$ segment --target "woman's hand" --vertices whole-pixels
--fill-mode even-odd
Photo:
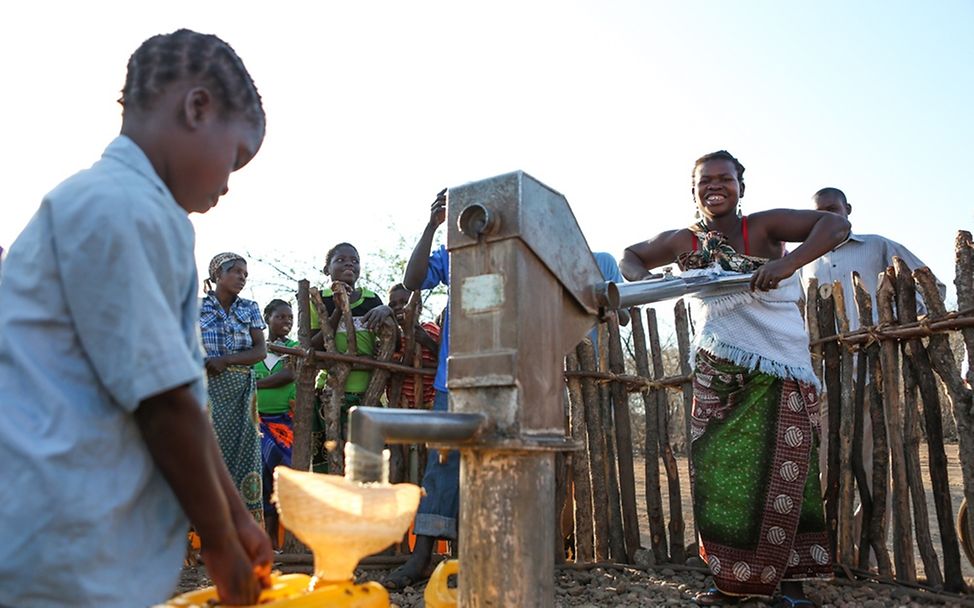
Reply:
[[[376,332],[385,320],[393,315],[392,309],[386,305],[381,305],[366,312],[362,317],[362,324],[370,331]]]
[[[215,376],[225,371],[227,367],[227,364],[223,357],[214,357],[205,360],[205,367],[208,375]]]
[[[753,274],[750,284],[750,290],[755,290],[766,291],[777,288],[780,282],[788,278],[797,270],[786,257],[770,261],[757,269]]]

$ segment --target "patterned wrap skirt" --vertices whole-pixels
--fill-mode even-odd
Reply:
[[[817,392],[813,386],[739,366],[700,349],[696,357],[691,428],[691,480],[694,492],[694,513],[701,539],[700,554],[711,569],[716,587],[725,594],[744,596],[772,596],[780,581],[832,577],[832,557],[822,501],[817,452],[819,412]]]
[[[291,463],[294,436],[293,431],[293,418],[289,411],[281,414],[260,414],[261,456],[262,460],[263,506],[265,514],[276,514],[276,506],[270,501],[273,490],[273,471],[278,466],[285,466],[290,467]]]
[[[224,372],[208,378],[209,409],[223,459],[246,506],[258,522],[263,522],[262,462],[256,412],[256,391],[252,368],[244,366],[228,366]]]

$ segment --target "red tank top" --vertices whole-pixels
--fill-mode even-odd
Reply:
[[[747,216],[742,216],[741,220],[742,224],[742,235],[744,243],[744,254],[749,256],[749,244],[747,222]],[[696,252],[698,249],[698,239],[695,232],[691,231],[692,243],[692,251]]]

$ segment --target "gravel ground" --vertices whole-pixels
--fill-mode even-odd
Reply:
[[[626,567],[597,567],[589,569],[575,569],[567,567],[555,569],[555,606],[559,608],[575,607],[580,608],[608,607],[617,608],[643,608],[653,606],[693,606],[692,598],[695,594],[711,587],[712,581],[703,569],[679,569],[663,567],[651,570]],[[815,581],[806,583],[807,595],[823,608],[881,608],[894,606],[915,607],[936,605],[941,606],[974,606],[974,598],[966,598],[962,601],[944,601],[943,597],[914,598],[906,588],[864,582],[850,583],[846,581]],[[424,584],[391,594],[392,606],[402,608],[423,607]],[[211,585],[202,566],[184,568],[179,587],[179,593]],[[382,581],[391,570],[357,570],[356,577],[359,582],[370,580]],[[760,601],[748,601],[737,605],[743,608],[761,608],[770,604]],[[310,572],[310,568],[298,568],[293,570]]]

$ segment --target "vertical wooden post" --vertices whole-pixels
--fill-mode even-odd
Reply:
[[[857,565],[860,570],[869,570],[870,538],[870,528],[869,523],[872,518],[872,499],[869,489],[869,485],[863,458],[865,423],[864,414],[866,406],[866,393],[871,389],[871,385],[867,384],[868,370],[868,363],[865,351],[860,351],[859,355],[856,360],[856,370],[854,401],[853,406],[855,410],[854,421],[854,429],[852,443],[852,464],[860,501],[861,510],[860,533],[858,546]]]
[[[942,588],[943,579],[930,533],[929,519],[919,457],[919,445],[921,437],[921,431],[919,423],[919,405],[917,396],[918,384],[916,374],[908,356],[904,351],[901,363],[903,378],[904,459],[913,512],[914,531],[917,545],[928,583],[935,588]]]
[[[964,584],[960,564],[960,553],[950,498],[950,487],[947,475],[947,459],[944,446],[940,393],[927,351],[919,337],[905,340],[904,349],[918,385],[923,404],[929,471],[941,542],[941,551],[944,561],[943,581],[940,579],[939,564],[936,576],[932,576],[925,563],[928,580],[934,586],[944,581],[951,590],[961,590]],[[902,322],[916,322],[916,285],[909,267],[897,256],[894,260],[897,286],[897,308]],[[925,499],[922,506],[926,509]],[[936,565],[936,553],[933,561]]]
[[[852,448],[855,412],[853,406],[853,353],[843,345],[838,348],[840,355],[840,399],[841,403],[839,431],[838,435],[830,438],[837,441],[839,449],[839,484],[838,521],[836,553],[839,563],[850,565],[854,564],[853,503],[854,483],[852,462],[853,458]],[[840,334],[849,333],[849,323],[841,281],[834,281],[832,287],[835,316]]]
[[[818,304],[819,297],[818,292],[819,286],[817,278],[811,277],[808,281],[807,290],[805,296],[805,307],[804,312],[810,341],[813,345],[810,349],[813,370],[820,383],[824,386],[823,371],[823,345],[817,342],[821,336],[820,331]]]
[[[879,360],[879,345],[875,343],[868,343],[865,348],[859,362],[861,366],[868,367],[869,381],[869,412],[873,436],[871,512],[868,519],[864,516],[862,525],[869,528],[870,545],[876,557],[879,573],[889,578],[892,574],[892,567],[886,544],[886,529],[885,516],[888,492],[888,462],[889,454],[886,434],[884,406],[882,399],[883,378]],[[872,294],[868,293],[863,284],[858,273],[853,272],[853,281],[859,313],[860,326],[869,326],[873,325],[872,302]],[[860,567],[868,567],[868,547],[860,547]],[[863,556],[867,559],[863,565]]]
[[[644,405],[645,429],[644,461],[645,471],[645,484],[644,489],[653,555],[656,563],[665,563],[668,559],[666,545],[666,535],[662,510],[659,468],[659,417],[657,413],[658,402],[656,396],[658,389],[649,390],[645,389],[641,391]],[[643,322],[640,309],[632,308],[630,313],[631,319],[634,352],[638,376],[650,379],[649,361]]]
[[[964,493],[969,505],[974,505],[974,419],[971,412],[974,407],[974,395],[970,386],[964,382],[951,350],[947,336],[943,334],[931,334],[927,351],[933,367],[944,383],[951,398],[954,417],[958,432],[959,455]],[[928,318],[937,319],[947,314],[932,272],[927,268],[920,268],[913,273],[928,310]],[[963,590],[952,588],[954,584],[950,571],[947,567],[947,560],[945,551],[946,587],[951,590]],[[974,530],[968,530],[967,534],[974,539]],[[974,518],[968,517],[968,522],[974,521]],[[959,308],[964,309],[964,305],[959,303]]]
[[[379,361],[390,362],[396,350],[399,335],[397,325],[394,318],[390,317],[385,320],[376,332],[378,347],[374,358]],[[378,406],[382,395],[386,390],[391,371],[381,368],[374,368],[369,383],[363,397],[363,405]]]
[[[297,303],[298,319],[298,337],[300,345],[309,355],[292,363],[296,378],[296,392],[294,410],[294,441],[292,451],[292,468],[303,471],[309,471],[312,451],[311,447],[312,419],[314,412],[314,381],[317,370],[314,357],[310,355],[311,345],[309,281],[301,279],[298,283]]]
[[[691,359],[688,316],[684,300],[680,298],[674,308],[676,337],[677,337],[681,376],[689,377],[693,371],[690,363]],[[682,387],[683,408],[686,443],[686,459],[690,459],[692,455],[691,419],[693,406],[693,386],[692,381],[686,381]],[[690,487],[691,509],[694,502],[694,488],[692,478],[688,481]],[[698,536],[697,531],[696,518],[693,518],[694,524],[692,532],[692,537],[695,543]]]
[[[303,279],[298,282],[297,303],[297,311],[298,337],[300,346],[307,353],[305,357],[292,359],[290,363],[295,374],[295,395],[293,428],[294,436],[291,467],[301,471],[309,471],[311,467],[312,447],[312,435],[315,401],[314,384],[317,371],[316,361],[312,355],[310,319],[309,281]],[[307,553],[308,549],[287,529],[283,546],[284,551],[288,553]]]
[[[584,406],[584,411],[591,467],[591,482],[593,497],[595,561],[603,561],[609,558],[609,502],[607,484],[608,471],[605,438],[597,386],[591,377],[582,377],[581,383]],[[596,370],[595,352],[592,342],[586,338],[576,348],[581,370],[591,372]]]
[[[626,558],[625,542],[617,461],[617,447],[615,443],[615,421],[611,401],[611,392],[608,383],[599,383],[598,388],[599,400],[605,437],[607,474],[606,480],[609,504],[609,539],[610,555],[613,560],[621,561]],[[609,343],[607,325],[603,323],[598,325],[599,347],[599,357],[598,364],[600,371],[609,372]]]
[[[955,243],[955,277],[954,282],[957,294],[958,310],[971,310],[974,306],[974,244],[970,231],[958,231]],[[974,445],[968,445],[965,450],[965,439],[974,437],[974,410],[969,408],[961,414],[966,428],[970,430],[970,434],[965,435],[961,430],[960,418],[955,417],[958,427],[958,434],[961,438],[960,455],[964,480],[964,491],[969,509],[974,509]],[[965,328],[962,333],[966,349],[968,366],[966,374],[967,386],[974,386],[974,328]],[[969,513],[967,532],[969,538],[974,538],[974,518]],[[954,412],[958,413],[958,408],[955,404]]]
[[[823,344],[824,361],[825,399],[826,413],[824,436],[827,453],[826,465],[825,504],[826,518],[832,551],[837,548],[839,481],[839,440],[841,405],[840,372],[840,356],[838,344],[832,340]],[[836,306],[832,297],[832,284],[824,284],[819,287],[817,301],[819,332],[821,339],[834,336],[836,332],[835,315]]]
[[[331,474],[342,475],[344,471],[343,440],[340,421],[341,411],[344,401],[345,382],[352,368],[349,364],[337,363],[329,366],[327,382],[330,389],[330,395],[325,406],[325,432],[328,472]],[[351,328],[351,333],[347,338],[347,353],[354,355],[357,351],[354,330],[348,305],[348,299],[344,284],[335,283],[332,289],[334,303],[339,313],[345,317],[346,332]],[[318,290],[312,290],[312,296],[319,313],[319,322],[326,351],[337,352],[333,328]]]
[[[574,518],[575,558],[576,563],[587,563],[594,560],[592,495],[588,443],[584,413],[585,409],[580,378],[570,376],[567,381],[570,400],[570,417],[571,435],[573,439],[582,443],[587,448],[571,453],[574,502]],[[566,368],[571,371],[580,371],[580,367],[577,355],[573,352],[567,357]]]
[[[669,410],[666,388],[656,391],[660,449],[667,478],[670,513],[669,531],[670,539],[670,561],[682,565],[686,560],[684,537],[685,527],[682,510],[682,494],[678,467],[669,438],[668,414]],[[655,379],[660,380],[665,376],[655,308],[647,308],[647,315],[649,336]]]
[[[903,406],[900,396],[898,378],[900,370],[898,360],[896,343],[890,340],[884,340],[881,347],[882,385],[886,414],[886,427],[892,465],[892,518],[894,559],[896,579],[912,583],[916,581],[912,537],[910,530],[909,490],[906,469],[903,431],[904,427]],[[894,323],[893,308],[894,290],[892,277],[887,273],[882,273],[877,292],[877,305],[881,324],[888,325]]]
[[[420,348],[416,343],[416,336],[415,331],[402,330],[402,363],[415,362],[416,357],[420,352]],[[419,312],[419,308],[421,301],[421,295],[419,291],[413,291],[410,296],[405,312],[404,325],[409,328],[415,327]],[[401,407],[401,397],[405,374],[396,372],[389,382],[389,398],[388,402],[390,407]],[[414,397],[418,395],[418,399],[422,400],[422,386],[420,382],[414,382]],[[413,404],[406,404],[405,407],[409,407]],[[415,378],[423,378],[416,374]]]
[[[870,342],[865,348],[859,362],[861,366],[868,367],[869,379],[869,412],[873,435],[871,512],[868,519],[864,516],[862,525],[869,528],[870,545],[876,557],[879,573],[887,577],[892,576],[892,567],[886,544],[886,529],[885,516],[888,492],[888,462],[889,454],[886,434],[884,406],[882,399],[882,373],[879,360],[879,344]],[[860,326],[869,326],[873,325],[872,296],[865,288],[858,273],[853,272],[853,281],[859,313]],[[860,547],[860,567],[863,567],[863,555],[867,558],[864,566],[868,568],[868,548]]]
[[[625,555],[628,563],[634,563],[635,552],[639,549],[640,543],[639,523],[636,505],[633,453],[630,415],[626,387],[619,382],[612,382],[611,393],[617,452],[622,514],[622,521],[624,529]],[[618,318],[615,313],[611,313],[607,322],[609,365],[611,371],[616,374],[625,374],[625,369]]]

